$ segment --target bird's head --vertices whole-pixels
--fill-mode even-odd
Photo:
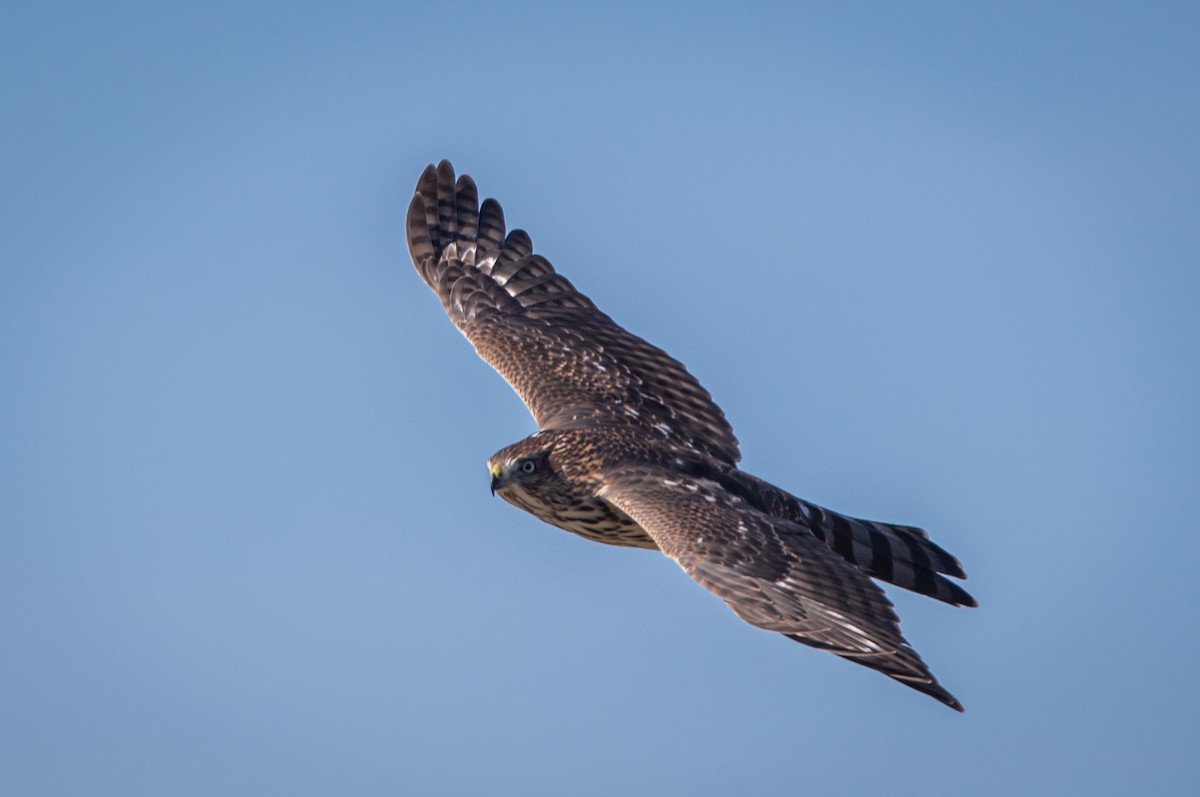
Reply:
[[[540,487],[560,478],[554,473],[550,457],[555,442],[546,436],[538,434],[500,450],[488,460],[491,493],[507,497],[513,490],[529,493],[537,493]]]

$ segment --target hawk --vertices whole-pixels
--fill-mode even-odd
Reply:
[[[952,578],[966,578],[960,563],[917,528],[852,518],[814,505],[739,469],[739,444],[721,409],[679,361],[616,324],[534,250],[529,236],[519,229],[507,233],[501,206],[491,198],[479,203],[475,182],[444,161],[422,173],[407,214],[408,249],[418,274],[439,297],[446,313],[477,351],[516,390],[537,421],[539,432],[498,451],[488,461],[492,492],[543,521],[587,539],[613,545],[660,550],[749,624],[872,668],[961,712],[963,707],[937,680],[901,634],[897,615],[875,578],[956,606],[978,605]]]

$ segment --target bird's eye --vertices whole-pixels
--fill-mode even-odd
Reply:
[[[537,467],[536,463],[532,460],[526,459],[520,463],[520,468],[523,473],[527,474],[531,474],[536,471]]]

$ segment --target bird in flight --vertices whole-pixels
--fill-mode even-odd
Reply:
[[[873,578],[955,605],[976,606],[975,600],[951,578],[966,578],[960,563],[917,528],[851,518],[814,505],[739,469],[739,444],[721,409],[679,361],[616,324],[534,250],[529,236],[522,230],[507,232],[501,206],[491,198],[479,203],[475,182],[444,161],[422,173],[407,215],[408,248],[416,270],[481,357],[507,380],[532,412],[540,431],[495,453],[488,461],[492,492],[543,521],[596,542],[662,551],[746,622],[883,673],[962,712],[962,706],[937,680],[902,635],[892,604]]]

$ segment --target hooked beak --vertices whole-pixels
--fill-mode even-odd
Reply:
[[[491,477],[490,482],[490,491],[493,496],[495,495],[497,489],[503,486],[502,469],[499,464],[493,464],[490,469],[490,473]]]

